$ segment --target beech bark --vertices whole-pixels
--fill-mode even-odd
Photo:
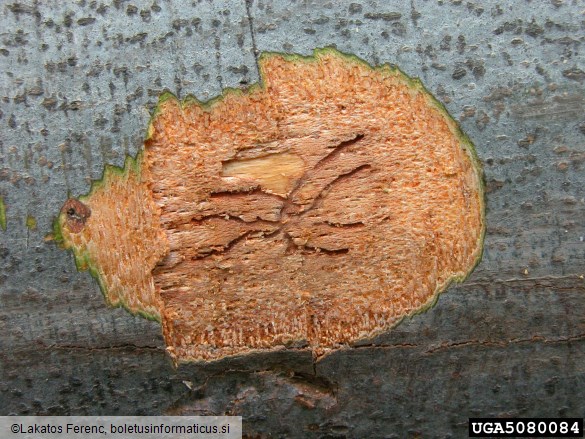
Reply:
[[[157,2],[4,2],[0,8],[0,97],[0,192],[6,211],[6,230],[0,229],[0,414],[236,414],[244,416],[244,430],[252,437],[460,437],[466,434],[468,416],[582,417],[584,412],[585,368],[585,194],[585,115],[582,7],[577,2],[536,0],[509,5],[494,1],[416,1],[408,2],[281,2],[277,1]],[[288,350],[174,367],[166,351],[159,324],[107,306],[95,280],[86,272],[77,272],[72,256],[44,240],[66,199],[88,193],[91,181],[101,178],[105,164],[120,166],[142,147],[150,112],[165,89],[183,98],[191,93],[201,100],[211,99],[227,87],[247,86],[258,81],[257,54],[268,50],[310,54],[314,48],[330,45],[377,65],[389,61],[420,81],[442,102],[476,146],[486,180],[487,230],[483,259],[467,282],[443,292],[434,308],[406,320],[392,330],[314,361],[309,351]]]

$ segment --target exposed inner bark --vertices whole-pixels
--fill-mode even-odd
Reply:
[[[158,209],[154,203],[147,184],[142,180],[138,167],[142,162],[128,159],[123,170],[107,166],[102,180],[93,184],[90,194],[78,200],[69,198],[62,208],[57,223],[57,228],[65,247],[73,249],[78,269],[89,269],[98,280],[108,302],[115,306],[123,306],[132,312],[141,314],[149,318],[160,320],[162,303],[153,281],[152,272],[157,263],[169,251],[166,235],[160,225]]]
[[[263,85],[247,92],[230,92],[208,106],[193,101],[182,104],[173,98],[161,101],[140,161],[116,175],[110,171],[80,203],[74,200],[64,206],[59,221],[65,245],[75,251],[79,266],[89,265],[110,302],[161,320],[168,349],[176,361],[209,360],[256,350],[309,345],[317,355],[390,327],[403,317],[429,306],[450,281],[465,278],[480,257],[483,232],[483,196],[480,175],[471,145],[439,104],[418,84],[391,67],[374,68],[334,51],[323,51],[308,59],[265,56],[260,63]]]
[[[183,106],[171,99],[163,104],[146,147],[146,167],[155,202],[161,208],[161,220],[170,244],[170,252],[154,271],[154,281],[163,301],[163,327],[170,352],[180,360],[209,359],[306,341],[318,354],[389,327],[402,317],[427,305],[452,278],[465,276],[479,256],[482,225],[480,181],[467,145],[459,136],[454,123],[440,111],[425,92],[412,89],[398,72],[382,72],[331,53],[313,61],[288,61],[275,55],[262,61],[264,88],[245,94],[229,94],[208,109],[196,104]]]

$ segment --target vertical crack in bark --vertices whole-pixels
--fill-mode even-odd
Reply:
[[[259,79],[261,77],[259,63],[258,61],[259,53],[256,42],[252,16],[251,12],[251,8],[253,0],[245,0],[245,4],[248,23],[249,28],[252,42],[254,59],[255,59],[255,63]]]

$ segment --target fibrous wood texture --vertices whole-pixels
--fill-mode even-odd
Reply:
[[[0,193],[5,209],[6,229],[0,228],[0,414],[111,415],[182,413],[243,415],[245,432],[252,437],[322,438],[326,437],[465,438],[468,416],[531,417],[582,417],[585,412],[585,195],[585,114],[582,4],[568,0],[501,1],[496,0],[322,1],[109,1],[47,2],[28,0],[7,0],[0,7]],[[102,178],[105,164],[123,167],[126,155],[134,157],[144,144],[144,128],[165,89],[182,99],[191,93],[204,102],[228,88],[258,83],[257,54],[267,51],[311,54],[314,48],[332,45],[376,65],[388,62],[398,65],[411,77],[417,77],[446,108],[474,143],[486,180],[486,231],[483,258],[465,283],[451,286],[427,312],[405,319],[392,329],[314,360],[308,349],[287,349],[174,367],[166,354],[160,324],[108,306],[90,273],[77,271],[71,254],[44,240],[62,204],[90,191],[91,182]],[[240,172],[227,161],[223,173]],[[27,228],[27,217],[36,218],[36,229]]]
[[[190,99],[183,103],[164,95],[152,121],[143,156],[116,174],[111,169],[81,202],[70,200],[65,203],[56,227],[66,246],[91,267],[110,302],[161,320],[169,352],[177,361],[207,360],[259,350],[309,345],[317,355],[388,329],[400,319],[430,305],[452,280],[462,280],[476,264],[481,254],[484,227],[482,180],[473,146],[442,107],[421,85],[390,66],[373,68],[362,61],[328,48],[308,58],[270,54],[260,57],[262,84],[245,92],[231,91],[207,105]]]
[[[74,249],[76,266],[82,270],[89,270],[98,281],[106,299],[112,306],[122,306],[131,311],[153,319],[160,319],[161,305],[159,296],[156,292],[151,273],[160,259],[166,254],[168,246],[166,236],[160,226],[158,212],[152,201],[148,186],[142,179],[140,166],[142,161],[128,158],[123,169],[107,166],[101,181],[93,184],[91,193],[84,197],[66,200],[54,225],[55,239],[66,248]]]

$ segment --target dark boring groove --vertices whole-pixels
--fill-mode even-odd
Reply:
[[[348,254],[350,250],[349,248],[333,249],[328,249],[321,247],[317,246],[313,246],[305,244],[306,245],[301,246],[301,249],[304,254],[324,254],[333,256],[337,255],[341,255]]]
[[[346,173],[341,174],[327,185],[324,189],[324,191],[326,191],[332,187],[334,185],[340,182],[348,179],[352,177],[363,170],[370,169],[372,169],[372,166],[368,164],[364,164],[357,167],[351,170]]]
[[[314,166],[313,170],[321,168],[326,164],[333,160],[343,152],[359,142],[365,137],[364,134],[357,134],[354,138],[340,143],[334,147],[333,151],[324,157]]]
[[[267,192],[261,189],[260,186],[256,186],[248,189],[233,190],[235,191],[226,190],[222,190],[209,193],[209,199],[220,198],[232,198],[246,196],[255,195],[259,195],[277,199],[282,202],[286,198],[277,194]]]
[[[198,260],[206,258],[214,254],[223,253],[227,252],[239,243],[247,239],[249,235],[255,232],[255,231],[250,230],[245,232],[236,238],[230,241],[226,244],[221,247],[223,248],[218,248],[210,249],[210,251],[201,254],[201,253],[191,258],[193,260]]]
[[[344,151],[364,138],[364,134],[358,134],[352,139],[339,143],[334,149],[334,150],[324,157],[311,169],[305,172],[302,176],[296,183],[287,198],[286,204],[283,207],[283,211],[288,211],[293,205],[298,206],[292,201],[297,193],[304,185],[312,174],[318,169],[323,167],[327,163],[331,161],[338,156]]]
[[[345,150],[356,144],[364,138],[364,134],[357,134],[354,138],[337,145],[333,151],[322,159],[311,169],[305,172],[298,180],[287,198],[265,192],[257,186],[247,190],[211,192],[209,198],[220,198],[247,197],[254,194],[275,197],[284,202],[281,211],[281,217],[279,221],[260,220],[246,221],[239,217],[223,213],[212,214],[192,218],[191,223],[203,223],[213,219],[230,220],[248,224],[257,224],[272,225],[280,223],[278,228],[263,235],[264,238],[271,238],[283,233],[288,244],[284,254],[290,254],[300,251],[305,254],[314,254],[319,253],[329,255],[340,255],[349,253],[349,248],[335,249],[328,249],[316,246],[295,244],[288,232],[295,222],[290,219],[294,217],[298,218],[319,207],[333,186],[354,176],[361,171],[373,168],[368,164],[361,165],[336,177],[321,190],[307,209],[300,211],[300,207],[291,200],[307,181],[309,176],[333,160]],[[258,229],[248,231],[219,249],[212,249],[191,259],[196,260],[202,259],[214,254],[227,252],[239,242],[246,238],[253,232],[266,232]],[[321,224],[336,228],[360,228],[365,226],[364,222],[346,223],[335,223],[324,220]]]
[[[298,214],[299,217],[304,215],[311,211],[316,209],[321,206],[324,199],[334,185],[351,178],[358,173],[364,170],[368,169],[372,169],[372,165],[366,164],[365,165],[361,165],[344,174],[341,174],[325,186],[321,191],[315,198],[309,207]]]
[[[305,244],[301,245],[294,243],[293,239],[288,232],[284,232],[284,236],[286,237],[287,241],[287,246],[284,252],[285,255],[289,255],[295,253],[300,252],[303,254],[323,254],[335,256],[349,253],[349,248],[333,249],[328,249],[314,245]],[[275,233],[279,233],[282,231],[280,229]]]
[[[237,216],[231,215],[227,213],[219,213],[217,214],[204,215],[199,217],[194,217],[190,220],[192,224],[200,224],[214,219],[218,219],[228,221],[234,221],[246,224],[259,224],[272,225],[280,223],[277,221],[266,220],[257,218],[256,220],[247,221]]]
[[[365,226],[364,222],[344,223],[336,223],[328,221],[323,222],[319,224],[324,224],[331,227],[348,229],[353,228],[358,228],[365,227]]]

